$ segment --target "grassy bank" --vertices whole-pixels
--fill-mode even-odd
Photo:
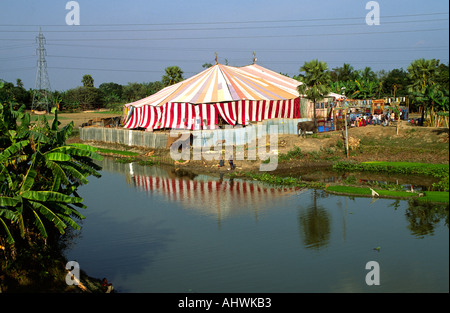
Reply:
[[[380,198],[407,199],[416,199],[421,202],[440,203],[449,203],[449,192],[442,191],[426,191],[421,194],[416,193],[412,192],[392,190],[373,189],[378,193]],[[335,194],[342,195],[357,196],[368,197],[372,197],[372,190],[367,187],[344,186],[340,186],[329,186],[325,188],[326,191]]]
[[[449,164],[436,164],[428,163],[406,162],[363,162],[359,163],[349,162],[338,162],[333,165],[333,169],[338,171],[355,172],[379,172],[397,174],[415,175],[424,176],[432,176],[441,180],[432,186],[435,191],[449,191]]]
[[[272,175],[265,173],[261,174],[249,173],[239,173],[234,176],[255,180],[274,185],[301,188],[307,188],[322,189],[333,194],[355,196],[372,197],[372,191],[370,187],[363,187],[347,185],[330,185],[318,182],[305,182],[292,177],[280,177],[276,175]],[[383,198],[402,199],[406,200],[411,199],[416,199],[419,201],[434,203],[449,203],[449,191],[425,191],[421,193],[411,192],[400,190],[393,190],[376,188],[375,191],[379,194],[378,198]]]
[[[436,177],[442,177],[449,174],[449,164],[432,164],[428,163],[408,162],[386,162],[374,161],[372,162],[363,162],[359,163],[349,162],[338,162],[333,165],[333,169],[343,171],[358,171],[381,172],[404,174],[419,175],[430,175]]]

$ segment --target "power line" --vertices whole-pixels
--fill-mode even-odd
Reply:
[[[47,68],[51,69],[68,70],[96,71],[121,72],[127,72],[134,73],[132,72],[143,73],[162,73],[164,70],[149,70],[127,69],[119,69],[95,68],[85,67],[81,68],[77,67],[57,67],[53,66]],[[354,64],[363,64],[367,65],[374,64],[389,64],[410,63],[414,60],[410,59],[405,59],[401,60],[376,61],[351,61],[347,60],[343,61],[331,60],[326,61],[327,64],[341,64],[345,63]],[[264,61],[260,63],[269,64],[297,64],[300,66],[302,62],[296,61]],[[184,72],[189,73],[195,74],[199,72]],[[441,61],[448,61],[448,59],[441,59]],[[236,61],[235,59],[231,61]]]
[[[350,48],[346,49],[340,48],[334,48],[329,50],[325,50],[322,48],[278,48],[280,49],[272,48],[258,48],[254,47],[250,49],[245,49],[225,47],[183,47],[183,51],[216,51],[218,50],[222,51],[241,52],[251,52],[255,51],[262,52],[285,52],[289,53],[294,52],[363,52],[370,52],[411,51],[427,51],[448,50],[449,46],[428,46],[426,47],[406,48],[402,47],[386,48],[375,47],[361,48]],[[80,48],[90,48],[113,49],[148,49],[148,47],[138,46],[121,46],[99,45],[67,44],[49,43],[48,46],[58,46]],[[151,47],[150,50],[168,50],[170,51],[176,49],[173,47]]]
[[[79,59],[99,60],[103,60],[124,61],[144,61],[165,62],[201,62],[205,60],[192,60],[194,59],[189,60],[185,59],[181,60],[170,59],[151,59],[139,58],[109,57],[98,57],[76,56],[66,56],[48,55],[48,57],[60,58]]]
[[[22,68],[6,69],[0,69],[1,74],[2,73],[9,72],[14,72],[23,71],[34,70],[37,68],[33,67],[22,67]]]
[[[228,27],[200,28],[177,28],[155,29],[120,29],[98,30],[52,30],[46,30],[46,33],[98,33],[121,32],[157,32],[180,31],[206,31],[229,30],[238,30],[240,31],[248,29],[280,29],[287,28],[328,27],[355,26],[360,26],[362,23],[346,23],[344,24],[330,24],[308,25],[295,25],[273,26],[256,26],[242,27],[244,26],[236,27]],[[448,19],[430,19],[428,20],[417,20],[399,21],[383,22],[383,25],[388,24],[420,23],[427,22],[431,22],[448,21]],[[17,33],[34,33],[34,30],[0,30],[0,32]]]
[[[60,38],[49,40],[52,42],[69,42],[97,41],[149,41],[192,40],[203,40],[236,39],[245,39],[268,38],[294,38],[309,37],[336,36],[378,35],[380,34],[411,33],[430,32],[447,30],[450,28],[433,28],[431,29],[398,30],[382,31],[375,32],[375,31],[364,32],[334,33],[310,34],[279,35],[265,35],[231,36],[219,36],[197,37],[179,37],[147,38],[94,38],[74,39]],[[0,40],[7,41],[29,41],[29,39],[5,38],[0,38]]]
[[[181,62],[186,63],[199,62],[203,62],[206,60],[192,59],[158,59],[146,58],[112,57],[101,57],[79,56],[57,55],[48,55],[49,58],[62,58],[73,59],[96,60],[114,61],[135,62]],[[416,52],[416,49],[404,49],[402,50],[397,50],[400,52],[410,51],[411,52]],[[274,63],[291,63],[293,62],[284,60],[282,61],[271,61]],[[436,51],[434,50],[430,50],[418,50],[421,51]],[[341,51],[346,52],[354,51],[351,50]],[[329,52],[333,53],[333,51],[325,51]],[[364,51],[369,52],[369,49]],[[380,50],[375,52],[380,53]],[[385,51],[388,52],[393,52],[391,51]]]
[[[71,70],[100,71],[105,71],[124,72],[134,72],[155,73],[159,73],[163,71],[158,70],[140,70],[120,69],[116,69],[88,68],[83,68],[63,67],[57,67],[53,66],[51,67],[47,67],[50,69],[54,69]]]
[[[154,26],[189,25],[206,25],[229,24],[241,24],[264,23],[276,23],[305,22],[339,20],[358,20],[364,19],[364,16],[359,16],[357,17],[344,17],[324,18],[302,19],[263,20],[243,21],[221,21],[199,22],[181,22],[159,23],[127,23],[105,24],[81,24],[75,27],[100,27],[123,26]],[[434,12],[432,13],[425,13],[384,16],[383,15],[383,19],[407,17],[428,16],[444,15],[448,15],[450,12]],[[0,27],[64,27],[68,25],[52,24],[38,24],[0,24]]]
[[[70,70],[94,71],[98,71],[117,72],[126,72],[135,73],[133,72],[140,73],[162,73],[165,71],[163,70],[144,70],[124,69],[115,69],[95,68],[84,68],[64,67],[57,67],[51,66],[53,67],[48,67],[49,69]],[[196,74],[199,72],[189,72],[183,71],[184,73],[189,74]]]
[[[29,43],[31,44],[14,45],[8,46],[4,46],[0,47],[0,50],[10,50],[20,48],[30,47],[34,45],[34,44]]]
[[[10,60],[14,61],[21,60],[25,59],[34,58],[34,56],[15,56],[13,57],[0,57],[0,61]]]

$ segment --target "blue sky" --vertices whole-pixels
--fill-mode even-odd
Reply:
[[[315,1],[285,0],[235,0],[221,1],[209,0],[173,1],[153,0],[149,1],[137,0],[122,1],[112,0],[77,0],[80,7],[80,26],[66,25],[66,1],[48,0],[44,1],[2,0],[2,8],[0,12],[0,79],[13,82],[18,78],[22,79],[26,88],[34,88],[37,60],[35,39],[41,27],[46,40],[47,64],[52,89],[61,91],[80,86],[83,74],[92,74],[96,88],[103,82],[114,82],[125,85],[130,82],[148,82],[160,80],[166,67],[176,65],[182,69],[186,78],[203,70],[202,65],[207,62],[214,63],[214,53],[218,53],[218,62],[240,67],[252,63],[252,53],[256,53],[257,63],[272,70],[290,75],[296,75],[304,62],[316,58],[326,62],[331,69],[348,62],[356,69],[362,69],[367,66],[376,71],[407,67],[415,58],[438,58],[444,63],[449,63],[449,2],[442,0],[379,0],[380,14],[380,25],[366,25],[366,15],[371,11],[365,8],[368,1],[354,0],[319,0]]]

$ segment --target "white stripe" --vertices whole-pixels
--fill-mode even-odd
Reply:
[[[252,101],[252,114],[251,121],[257,121],[257,114],[258,102],[260,101]]]
[[[174,113],[172,118],[173,120],[171,124],[171,128],[177,128],[178,112],[179,112],[180,104],[178,103],[174,103],[173,105],[174,109]]]
[[[243,113],[242,108],[243,110],[243,105],[245,105],[245,100],[243,101],[239,101],[238,108],[237,107],[238,115],[238,123],[242,125],[244,124],[243,117]]]
[[[252,105],[251,103],[255,102],[253,101],[246,100],[245,103],[245,112],[244,121],[244,125],[247,125],[248,123],[250,118],[249,117],[249,113],[250,105]]]
[[[272,118],[278,118],[278,116],[276,116],[276,111],[278,107],[278,101],[274,101],[274,106],[273,106],[271,114]]]
[[[143,120],[141,125],[142,127],[146,125],[148,121],[149,113],[149,108],[150,107],[146,106],[144,108],[144,113]]]
[[[234,118],[234,123],[239,122],[239,117],[236,113],[236,103],[238,102],[231,102],[232,106],[232,110]]]
[[[269,112],[270,106],[270,102],[269,100],[267,101],[266,102],[264,109],[264,115],[263,120],[269,119]]]

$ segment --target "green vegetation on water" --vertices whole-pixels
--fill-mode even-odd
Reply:
[[[115,154],[127,156],[138,156],[139,154],[135,152],[120,150],[109,149],[101,148],[97,148],[97,152],[107,154]]]
[[[449,203],[449,192],[430,191],[426,191],[425,193],[424,191],[425,196],[417,199],[420,201],[424,201],[431,202],[436,203],[434,202],[441,203]]]
[[[273,185],[303,188],[307,188],[322,189],[329,192],[345,195],[360,196],[372,196],[372,190],[368,187],[347,186],[339,185],[327,186],[319,182],[305,182],[293,177],[281,177],[265,173],[261,174],[247,173],[240,173],[247,178],[259,181]],[[412,199],[416,199],[419,201],[437,203],[449,203],[449,191],[424,191],[422,195],[417,194],[419,193],[397,190],[373,189],[378,193],[380,198]]]
[[[417,193],[404,191],[398,191],[378,189],[373,189],[378,193],[380,198],[399,198],[406,199],[417,198],[417,200],[421,201],[437,203],[449,203],[449,192],[429,191],[423,192],[423,196],[421,196]],[[372,190],[366,187],[344,186],[327,186],[326,191],[334,193],[346,195],[361,196],[372,196]]]
[[[359,163],[341,162],[337,162],[333,167],[334,170],[351,172],[354,171],[381,172],[398,174],[417,175],[430,176],[441,179],[438,183],[433,183],[433,189],[436,191],[449,191],[449,164],[434,164],[411,162],[365,162]]]
[[[150,166],[156,165],[160,163],[159,162],[154,160],[145,160],[138,157],[140,153],[132,152],[133,151],[120,150],[101,148],[96,148],[98,153],[104,154],[119,155],[122,157],[118,157],[114,158],[114,161],[118,163],[138,163],[139,165]]]
[[[359,163],[341,162],[337,162],[332,168],[336,170],[347,171],[358,171],[381,172],[395,173],[404,174],[427,175],[438,177],[442,177],[449,173],[449,164],[430,164],[426,163],[406,162],[365,162]]]
[[[305,182],[293,177],[281,177],[276,175],[272,175],[267,173],[259,174],[261,173],[239,173],[249,179],[263,182],[268,184],[281,186],[285,186],[303,188],[310,188],[323,189],[325,184],[318,182]]]

